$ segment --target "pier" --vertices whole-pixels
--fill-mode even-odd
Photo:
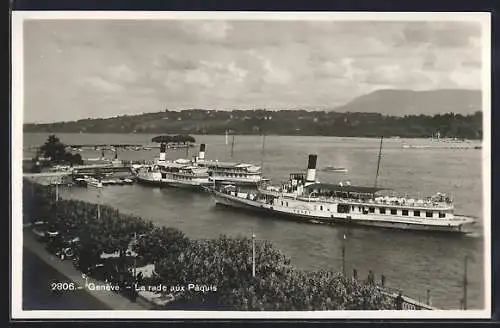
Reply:
[[[123,173],[130,172],[130,166],[126,165],[98,164],[90,165],[76,166],[72,168],[72,174],[87,175],[91,175],[107,173]]]
[[[23,173],[23,178],[35,183],[38,183],[42,185],[52,185],[65,184],[70,183],[72,174],[71,172],[43,172],[41,173]]]
[[[66,144],[66,149],[74,152],[77,151],[110,151],[115,152],[119,150],[134,151],[144,151],[156,149],[160,149],[160,144]],[[167,144],[166,147],[168,149],[188,149],[194,147],[194,144]],[[25,150],[33,152],[38,152],[41,146],[39,145],[32,145],[25,148]],[[25,160],[29,160],[29,158],[25,158]]]
[[[23,178],[35,183],[38,183],[42,185],[55,185],[68,184],[72,182],[73,177],[86,175],[91,176],[106,174],[123,173],[131,173],[130,166],[125,164],[121,165],[103,164],[96,164],[94,165],[87,165],[75,166],[67,170],[52,172],[30,173],[23,173]]]

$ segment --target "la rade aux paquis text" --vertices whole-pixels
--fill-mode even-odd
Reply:
[[[178,285],[171,285],[173,286],[165,285],[160,283],[156,285],[143,285],[135,284],[134,289],[138,292],[142,291],[155,292],[182,292],[191,291],[204,293],[209,292],[217,292],[217,285],[200,285],[196,284]],[[102,285],[93,283],[89,283],[85,285],[89,290],[96,291],[118,291],[121,289],[119,285],[115,285],[107,283]]]

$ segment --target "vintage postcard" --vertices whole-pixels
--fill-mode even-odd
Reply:
[[[351,318],[362,319],[385,318],[489,318],[491,314],[491,197],[490,193],[491,37],[490,13],[246,12],[12,12],[12,319],[92,318]]]

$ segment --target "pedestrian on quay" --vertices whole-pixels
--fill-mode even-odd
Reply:
[[[143,279],[143,272],[141,271],[137,274],[136,281],[139,285],[142,285]]]
[[[402,295],[402,294],[403,293],[399,292],[397,297],[395,299],[395,306],[396,310],[402,310],[403,302],[404,301]]]
[[[368,276],[367,278],[367,282],[369,285],[373,285],[375,283],[375,279],[374,274],[372,270],[369,270]]]

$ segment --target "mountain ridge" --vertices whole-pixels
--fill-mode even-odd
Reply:
[[[453,112],[454,114],[468,115],[482,110],[482,91],[474,89],[446,89],[424,90],[398,89],[380,89],[358,97],[332,110],[332,111],[347,112],[379,113],[385,115],[399,116],[410,115],[433,115]]]

